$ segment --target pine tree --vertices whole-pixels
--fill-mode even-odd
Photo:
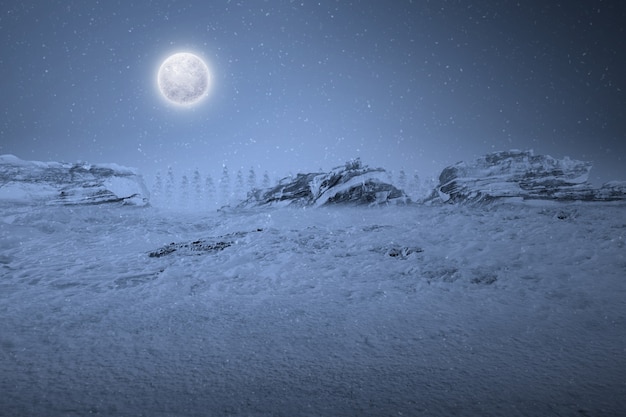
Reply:
[[[413,175],[411,182],[409,186],[409,190],[407,193],[412,199],[416,200],[422,197],[421,194],[421,180],[418,174],[415,172]]]
[[[256,183],[256,181],[257,183],[256,174],[253,167],[250,167],[250,169],[248,173],[248,180],[247,178],[248,186],[248,191],[252,191],[253,190],[257,187]]]
[[[181,191],[180,195],[180,199],[179,203],[181,208],[185,208],[183,209],[189,208],[189,181],[187,175],[183,175],[181,181],[180,191]]]
[[[220,203],[224,205],[230,203],[230,178],[227,165],[224,164],[222,174],[220,181]]]
[[[267,171],[265,171],[263,177],[262,184],[262,188],[264,188],[265,189],[270,187],[271,183],[269,175]]]
[[[216,203],[216,197],[215,192],[216,194],[215,185],[213,179],[210,174],[206,176],[205,183],[205,192],[206,196],[205,199],[209,206],[209,207],[215,205]]]
[[[407,188],[407,177],[405,172],[403,168],[399,171],[397,183],[399,189],[404,190]]]
[[[171,205],[175,199],[173,194],[174,192],[174,175],[172,167],[168,166],[165,183],[164,199],[165,205]]]
[[[163,182],[160,171],[157,171],[154,184],[153,191],[151,198],[153,202],[157,205],[160,203],[163,197],[162,195],[163,191]]]
[[[192,180],[193,193],[194,193],[193,203],[195,208],[199,208],[201,204],[202,198],[202,185],[200,171],[196,168],[193,173]]]
[[[236,182],[235,195],[236,199],[243,199],[245,196],[244,183],[243,174],[241,169],[237,170]]]

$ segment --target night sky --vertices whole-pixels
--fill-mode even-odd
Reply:
[[[224,163],[232,170],[254,168],[278,177],[297,172],[327,170],[359,155],[365,164],[429,176],[438,174],[445,166],[498,150],[534,148],[535,153],[594,161],[591,180],[597,184],[613,179],[626,180],[626,2],[615,1],[306,1],[52,1],[0,1],[0,151],[30,160],[112,162],[139,168],[147,177],[170,166],[179,172],[196,168],[206,173],[220,173]],[[210,96],[194,108],[176,108],[162,100],[156,85],[157,68],[168,55],[182,50],[204,57],[213,74]]]

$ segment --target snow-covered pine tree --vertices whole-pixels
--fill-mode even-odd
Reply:
[[[241,169],[240,168],[237,172],[234,196],[236,200],[242,200],[245,198],[245,194],[243,174]]]
[[[408,184],[407,183],[407,177],[404,169],[403,168],[399,171],[398,175],[397,184],[398,188],[402,190],[406,190]]]
[[[189,208],[189,181],[187,175],[183,175],[181,181],[180,191],[179,206],[180,208],[187,209]]]
[[[230,202],[230,177],[227,165],[224,164],[219,186],[220,186],[220,204],[225,205]]]
[[[171,166],[168,166],[165,182],[164,196],[163,203],[167,206],[171,206],[175,200],[174,195],[174,182],[175,180],[173,170]]]
[[[197,167],[193,173],[192,177],[193,197],[193,205],[196,209],[200,208],[203,197],[201,176]]]
[[[212,207],[217,204],[216,199],[216,193],[215,184],[211,175],[209,173],[205,180],[205,197],[204,199],[208,207]]]
[[[262,188],[265,189],[270,187],[271,183],[269,175],[267,171],[264,171],[262,183]]]
[[[163,182],[160,171],[157,171],[154,182],[151,198],[151,200],[154,205],[158,205],[162,203],[163,195]]]
[[[257,183],[256,175],[255,171],[253,167],[250,167],[248,174],[247,183],[247,190],[248,192],[254,190],[257,186],[256,181]]]

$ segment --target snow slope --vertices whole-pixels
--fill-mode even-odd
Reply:
[[[417,416],[619,416],[626,407],[626,207],[623,203],[550,204],[541,202],[534,205],[497,205],[484,207],[420,206],[362,208],[256,209],[197,214],[118,206],[25,206],[3,203],[0,215],[0,416]],[[177,250],[158,256],[148,256],[172,243]]]

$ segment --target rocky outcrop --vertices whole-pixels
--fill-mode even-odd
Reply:
[[[7,201],[23,203],[57,204],[62,205],[117,203],[143,206],[149,203],[149,195],[142,178],[134,169],[112,164],[96,164],[78,163],[74,164],[55,162],[24,161],[12,155],[1,155],[0,160],[0,201]]]
[[[275,205],[288,206],[321,206],[346,204],[359,205],[377,205],[393,203],[406,203],[410,200],[403,191],[386,182],[387,176],[385,170],[378,168],[372,168],[362,165],[361,160],[357,159],[347,163],[343,167],[338,167],[327,173],[318,173],[298,174],[295,178],[291,177],[283,179],[274,187],[268,189],[252,191],[240,207]]]
[[[490,153],[470,163],[460,162],[443,170],[439,178],[439,184],[436,191],[441,200],[452,203],[467,202],[482,202],[505,198],[558,200],[563,201],[581,200],[586,201],[603,201],[625,199],[623,183],[615,182],[609,183],[599,189],[595,189],[588,181],[589,173],[592,167],[591,163],[567,158],[559,159],[544,155],[534,155],[532,150],[526,151],[512,150]]]
[[[594,194],[595,200],[612,201],[622,200],[626,200],[626,181],[611,181],[602,185]]]

